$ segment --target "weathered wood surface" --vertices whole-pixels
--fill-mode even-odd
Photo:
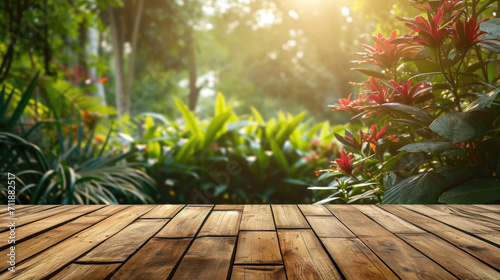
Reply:
[[[5,236],[0,253],[4,259],[0,264],[0,279],[259,279],[500,279],[500,205],[273,205],[184,205],[48,206],[21,206],[16,209],[17,226],[16,261],[15,272],[7,271],[9,265],[5,260],[10,250],[7,240],[10,230],[5,227],[0,230],[0,237]],[[0,215],[6,221],[9,214],[5,212]]]

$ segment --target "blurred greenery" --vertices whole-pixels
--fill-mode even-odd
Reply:
[[[92,200],[69,192],[75,185],[70,181],[52,178],[49,185],[25,182],[24,201],[82,203],[141,201],[170,202],[188,202],[206,197],[210,202],[312,202],[322,195],[321,190],[312,193],[305,187],[317,184],[314,172],[336,156],[337,144],[332,133],[343,131],[350,116],[341,112],[331,112],[327,105],[349,95],[353,88],[348,82],[360,79],[350,62],[351,54],[363,49],[358,45],[372,41],[369,35],[374,31],[387,32],[388,15],[395,11],[402,15],[407,1],[329,0],[300,1],[240,0],[68,0],[7,0],[0,3],[0,82],[3,87],[1,121],[2,149],[16,145],[31,147],[33,153],[4,154],[1,158],[20,156],[17,163],[47,161],[48,166],[34,170],[40,174],[54,170],[61,176],[83,170],[95,158],[108,162],[110,168],[128,168],[142,179],[132,180],[129,190],[122,194],[117,190],[99,194],[103,199]],[[68,160],[69,152],[86,147],[85,138],[93,148],[90,154],[76,154],[78,161]],[[220,183],[213,178],[222,178],[228,173],[231,181]],[[151,187],[149,176],[157,182],[157,188]],[[228,169],[242,170],[237,175],[229,173]],[[100,183],[112,185],[103,178]],[[53,185],[54,193],[46,189]],[[43,199],[34,193],[45,194]]]

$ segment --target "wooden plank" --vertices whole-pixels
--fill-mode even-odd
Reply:
[[[307,222],[301,212],[296,205],[272,205],[273,214],[274,214],[275,223],[277,228],[292,228],[296,229],[301,228],[311,228]]]
[[[500,233],[498,232],[494,233],[489,233],[477,234],[475,235],[490,242],[495,244],[500,245]]]
[[[107,209],[103,208],[91,213],[49,231],[41,234],[35,237],[24,241],[16,245],[16,262],[18,263],[54,245],[78,232],[95,224],[103,220],[109,216],[129,207],[129,205],[115,205]],[[10,266],[6,263],[0,263],[0,272]],[[7,254],[10,249],[8,248],[0,252],[3,254]],[[97,214],[104,214],[102,215],[95,215]],[[109,210],[113,209],[113,211]]]
[[[39,220],[55,215],[75,209],[81,206],[73,205],[63,205],[61,206],[55,207],[40,211],[25,214],[16,216],[17,220],[16,221],[16,228],[18,228],[22,226],[33,222]],[[1,228],[0,231],[5,231],[8,229],[6,228]]]
[[[101,262],[123,262],[156,233],[168,222],[168,219],[139,219],[129,225],[115,235],[105,241],[78,260],[79,263],[84,262],[96,263]]]
[[[336,218],[332,216],[306,216],[309,223],[318,237],[345,238],[355,238],[356,236]]]
[[[500,273],[456,247],[442,239],[432,234],[403,234],[397,235],[401,238],[452,273],[460,279],[500,279]]]
[[[374,205],[354,205],[352,206],[375,221],[389,231],[395,234],[398,233],[425,233],[427,232],[402,219],[386,211],[385,211]]]
[[[115,280],[124,279],[138,279],[159,280],[163,280],[168,278],[193,239],[168,239],[152,238],[135,254],[125,263],[111,279]]]
[[[176,205],[159,205],[147,213],[143,216],[141,218],[165,219],[170,219],[176,215],[184,206],[184,204],[180,204]]]
[[[241,220],[241,211],[212,211],[210,215],[197,236],[237,236]]]
[[[46,277],[55,271],[65,266],[86,252],[90,250],[106,239],[118,232],[139,217],[151,209],[153,206],[139,205],[134,205],[106,219],[44,251],[32,258],[16,266],[16,273],[12,279],[38,279]]]
[[[353,207],[341,205],[328,205],[327,208],[343,223],[355,234],[387,265],[401,278],[416,279],[455,279],[452,275],[424,255],[413,248],[406,243],[360,212]]]
[[[237,248],[234,264],[283,264],[277,236],[275,231],[241,231],[239,235]]]
[[[213,210],[216,211],[232,210],[239,211],[243,211],[245,205],[241,204],[236,205],[224,204],[217,204],[214,208]]]
[[[482,208],[479,207],[475,205],[448,205],[448,207],[453,209],[457,209],[457,211],[461,211],[463,213],[471,213],[476,217],[475,215],[479,215],[490,219],[488,221],[496,223],[500,223],[500,211],[498,212],[493,212],[489,210]]]
[[[285,269],[284,271],[284,266],[280,265],[281,266],[262,266],[238,265],[234,265],[232,271],[231,280],[263,280],[261,279],[268,280],[286,280]]]
[[[328,252],[335,262],[346,279],[399,279],[367,246],[357,238],[321,238],[321,240]]]
[[[379,205],[384,209],[442,238],[474,256],[495,267],[500,267],[500,248],[481,240],[461,231],[435,220],[410,210],[400,206],[394,205]]]
[[[19,208],[20,205],[15,205],[14,207],[15,211],[14,211],[16,216],[23,214],[40,212],[49,209],[58,207],[60,205],[25,205],[30,207],[25,207]],[[6,211],[8,210],[8,209],[7,205],[2,205],[2,210],[0,214],[1,219],[5,218],[10,217],[10,213]]]
[[[240,230],[275,230],[275,227],[270,205],[245,205],[244,208],[240,228]]]
[[[174,274],[172,279],[186,279],[209,280],[215,280],[219,279],[223,280],[227,279],[228,275],[234,248],[236,243],[236,237],[199,237],[201,238],[196,238],[186,254],[183,258],[178,268]]]
[[[466,220],[469,222],[476,223],[482,226],[483,229],[486,229],[486,231],[491,231],[491,229],[497,229],[493,231],[500,231],[500,214],[491,212],[485,209],[486,213],[482,213],[474,210],[480,209],[478,210],[481,211],[481,209],[473,206],[463,207],[466,205],[450,205],[436,204],[434,205],[424,205],[428,208],[432,208],[431,212],[432,211],[437,211],[441,213],[435,215],[449,215],[458,217]],[[493,217],[487,216],[489,214],[493,216]],[[498,217],[494,217],[496,215]]]
[[[59,280],[75,280],[98,279],[104,279],[110,275],[114,270],[118,268],[120,264],[71,264],[62,270],[50,279]]]
[[[478,204],[480,205],[473,205],[483,209],[488,210],[492,212],[499,213],[500,211],[500,204],[493,205],[487,204],[489,205],[482,204]]]
[[[286,273],[288,279],[342,279],[329,257],[314,234],[312,230],[308,229],[303,229],[299,230],[278,230],[278,235],[281,251],[283,256]]]
[[[155,237],[170,238],[181,238],[194,237],[203,223],[206,217],[209,213],[211,211],[211,207],[195,207],[187,206],[176,215]]]
[[[300,204],[302,205],[297,205],[305,216],[313,215],[328,216],[332,216],[332,214],[322,205],[308,205]]]
[[[73,221],[32,238],[15,245],[16,249],[16,263],[19,263],[40,252],[84,229],[89,227],[98,222],[108,217],[105,216],[91,216],[93,217],[83,216]],[[10,265],[5,262],[0,262],[0,271],[7,269]],[[6,255],[11,251],[7,248],[0,252],[2,255]]]
[[[364,236],[368,237],[381,236],[394,236],[392,233],[385,229],[381,226],[371,220],[366,216],[351,205],[325,205],[333,214],[336,217],[356,235],[359,237]]]
[[[461,216],[454,214],[448,213],[429,207],[425,205],[404,205],[404,207],[439,221],[446,224],[463,230],[470,233],[483,233],[496,232],[500,231],[500,226],[488,223],[489,227],[481,223],[480,224],[480,220],[473,220],[466,217]]]
[[[59,225],[67,222],[72,220],[103,207],[102,205],[88,205],[84,206],[80,206],[58,214],[30,223],[22,227],[22,230],[16,231],[16,241],[18,242],[23,240],[37,233]],[[0,234],[0,240],[7,240],[11,232],[4,232]]]

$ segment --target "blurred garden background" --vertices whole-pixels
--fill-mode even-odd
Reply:
[[[452,46],[465,28],[478,37],[480,20],[495,19],[499,1],[295,0],[44,0],[9,0],[0,2],[0,81],[2,88],[0,95],[0,172],[16,174],[16,199],[18,203],[313,203],[381,203],[385,190],[397,185],[386,203],[436,203],[442,193],[477,180],[488,189],[479,191],[495,202],[500,200],[497,97],[498,47],[494,44],[484,47],[473,39],[467,48],[456,46],[440,67],[434,61],[445,52],[445,44]],[[488,123],[468,137],[454,138],[430,125],[441,115],[461,111],[482,97],[481,109],[490,110],[489,115],[474,116]],[[438,39],[439,47],[416,41],[403,41],[405,34],[419,37],[407,19],[421,16],[448,32]],[[417,85],[411,91],[428,97],[407,102],[397,85]],[[389,90],[392,97],[362,99],[363,95],[376,94]],[[490,21],[488,34],[492,40],[499,32],[495,21]],[[383,64],[377,55],[392,53],[391,65]],[[399,40],[383,45],[394,29]],[[418,142],[435,143],[406,149],[401,148]],[[351,114],[356,104],[370,109]],[[2,196],[8,197],[7,184],[2,180]],[[322,173],[316,171],[329,168],[331,161],[338,168]],[[355,160],[344,150],[360,154]],[[408,49],[406,56],[394,51]],[[355,97],[367,102],[353,104]],[[361,63],[371,65],[357,71]],[[461,170],[472,170],[460,178]],[[457,29],[464,22],[472,25]],[[377,111],[384,104],[385,113]],[[458,77],[467,71],[465,80]]]

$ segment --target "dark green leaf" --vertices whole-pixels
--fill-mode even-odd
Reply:
[[[477,110],[480,110],[486,108],[490,108],[493,102],[497,96],[499,91],[500,91],[500,88],[492,91],[478,98],[465,109],[466,112]]]
[[[441,116],[431,123],[429,128],[444,138],[445,138],[455,144],[458,143],[472,140],[487,133],[491,129],[495,116],[491,113],[480,111],[472,111],[468,112],[459,112],[446,114]]]
[[[434,203],[445,188],[446,188],[447,184],[445,177],[439,174],[432,172],[427,172],[418,175],[412,176],[401,181],[386,191],[383,198],[382,203],[391,204],[417,204]]]
[[[439,202],[445,203],[460,204],[472,204],[491,203],[500,200],[500,181],[495,181],[483,179],[478,179],[469,181],[461,185],[442,194],[439,198]]]
[[[416,152],[437,152],[452,149],[457,149],[457,146],[449,142],[423,142],[419,143],[414,143],[406,145],[398,150],[399,151]]]

